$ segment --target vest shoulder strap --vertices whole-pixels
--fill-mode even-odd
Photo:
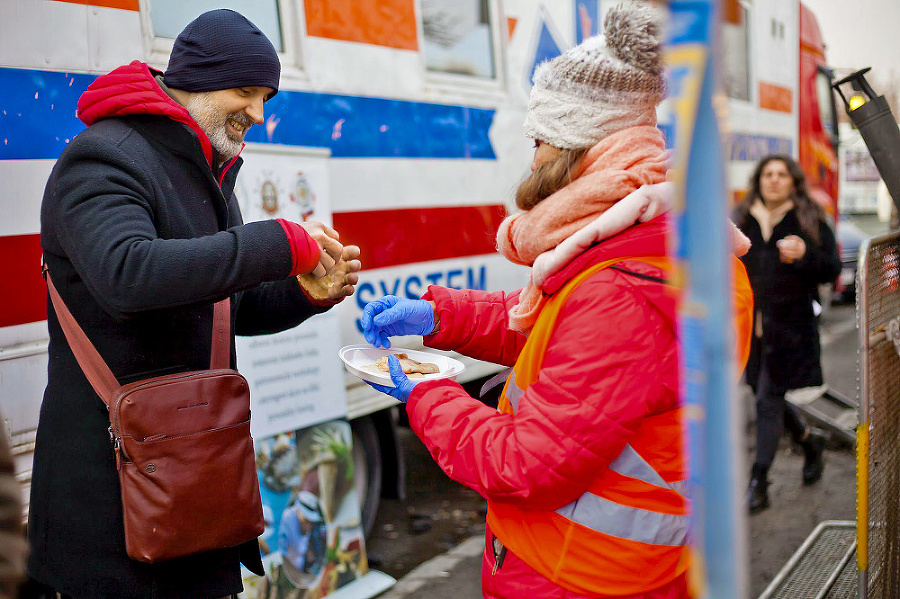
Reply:
[[[499,409],[506,413],[516,411],[509,396],[520,394],[536,377],[560,312],[568,299],[578,286],[598,272],[606,268],[611,268],[644,278],[643,273],[637,273],[617,266],[620,262],[633,260],[659,267],[666,273],[671,273],[671,260],[667,257],[632,257],[624,256],[595,264],[581,272],[571,279],[544,305],[514,366],[508,377],[498,405]],[[662,283],[668,279],[659,279]]]

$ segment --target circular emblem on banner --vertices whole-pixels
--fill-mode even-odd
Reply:
[[[274,183],[269,180],[267,180],[262,184],[260,194],[261,194],[262,208],[267,214],[272,215],[276,214],[279,210],[277,189]]]
[[[307,178],[302,171],[297,173],[297,179],[295,185],[295,198],[300,210],[302,220],[306,222],[314,213],[315,196]]]

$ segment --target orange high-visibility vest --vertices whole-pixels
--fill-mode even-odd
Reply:
[[[737,349],[736,354],[738,369],[738,377],[746,366],[749,357],[752,338],[754,301],[751,285],[744,264],[737,257],[732,256],[732,265],[735,320],[734,324]]]
[[[688,567],[686,544],[688,503],[682,491],[685,477],[681,450],[682,436],[680,408],[646,418],[617,458],[595,476],[584,493],[575,501],[556,510],[533,510],[501,502],[489,501],[487,520],[494,535],[510,550],[531,567],[554,583],[577,593],[599,596],[624,596],[637,594],[657,588],[679,577]],[[561,308],[577,286],[596,272],[628,257],[597,264],[576,276],[548,301],[542,310],[504,388],[498,408],[505,413],[514,413],[528,386],[537,380],[543,358]],[[661,267],[668,273],[670,262],[667,258],[629,258]]]

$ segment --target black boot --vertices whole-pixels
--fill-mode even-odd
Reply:
[[[755,514],[769,507],[768,486],[767,476],[768,468],[754,463],[752,470],[747,495],[748,508],[750,514]]]
[[[826,442],[824,435],[821,430],[811,428],[806,437],[801,444],[804,451],[805,457],[802,472],[802,480],[804,485],[810,485],[816,482],[821,478],[824,467],[824,450]]]

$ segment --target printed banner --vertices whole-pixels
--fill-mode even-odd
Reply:
[[[314,316],[297,327],[277,334],[237,338],[238,365],[251,387],[252,427],[266,528],[259,540],[266,575],[261,577],[244,570],[242,599],[318,599],[368,573],[358,495],[355,490],[351,427],[348,422],[343,368],[339,359],[340,337],[337,310]],[[266,145],[248,145],[243,152],[244,163],[236,186],[245,222],[282,217],[296,222],[317,221],[331,225],[327,162],[329,151]]]
[[[337,356],[340,348],[339,323],[335,310],[311,318],[294,329],[271,335],[237,338],[238,366],[250,383],[253,415],[250,429],[255,439],[260,439],[320,422],[344,417],[347,411],[342,366]],[[242,154],[244,161],[237,185],[237,192],[245,223],[275,217],[297,222],[313,220],[331,225],[331,209],[328,191],[327,152],[277,146],[248,145]]]

